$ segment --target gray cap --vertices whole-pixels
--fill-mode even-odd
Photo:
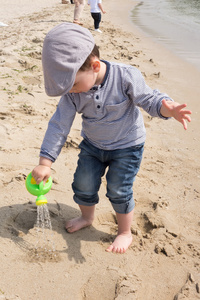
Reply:
[[[45,89],[47,95],[52,96],[61,96],[65,94],[70,91],[74,83],[77,72],[83,64],[92,51],[95,44],[94,39],[90,31],[83,27],[79,25],[71,23],[63,23],[53,28],[46,36],[44,40],[42,55],[42,61],[44,77]]]

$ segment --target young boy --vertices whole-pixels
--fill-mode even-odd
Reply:
[[[101,3],[103,2],[100,0],[88,0],[88,5],[90,5],[91,9],[90,8],[92,18],[94,19],[94,25],[95,31],[100,32],[98,33],[102,33],[103,32],[99,29],[99,25],[101,21],[101,10],[104,15],[105,13],[105,11],[104,11]]]
[[[74,193],[74,201],[79,205],[81,212],[80,217],[67,221],[66,226],[67,231],[71,233],[92,224],[94,217],[95,206],[99,200],[98,193],[101,182],[101,178],[106,171],[107,187],[107,195],[115,211],[118,224],[118,234],[114,241],[105,251],[109,252],[124,253],[132,243],[131,227],[134,205],[132,186],[141,162],[145,139],[145,128],[139,106],[148,112],[151,116],[165,119],[172,117],[183,124],[184,129],[188,129],[186,121],[191,121],[190,117],[191,111],[185,110],[186,104],[181,105],[175,102],[168,96],[147,86],[139,70],[129,65],[114,63],[100,60],[98,49],[90,32],[86,29],[75,24],[64,23],[57,26],[48,33],[44,41],[42,59],[46,94],[50,96],[62,96],[56,110],[49,123],[41,148],[39,165],[34,168],[32,174],[38,185],[42,180],[46,181],[50,175],[52,163],[56,160],[66,140],[75,116],[77,112],[82,114],[82,129],[81,133],[83,140],[80,145],[79,159],[72,186]]]

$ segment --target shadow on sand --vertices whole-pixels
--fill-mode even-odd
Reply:
[[[58,203],[56,204],[48,204],[48,208],[50,214],[53,231],[61,235],[66,243],[66,249],[58,252],[67,253],[69,260],[73,260],[77,263],[85,263],[85,258],[81,252],[81,241],[108,242],[112,242],[113,236],[107,233],[100,231],[96,229],[92,226],[85,228],[79,231],[72,234],[68,233],[65,229],[65,221],[72,218],[80,215],[80,211],[67,205]],[[24,251],[28,251],[35,246],[27,242],[25,237],[30,233],[31,229],[33,229],[37,219],[37,206],[29,201],[29,203],[6,206],[0,208],[0,236],[6,239],[10,239],[11,240]]]

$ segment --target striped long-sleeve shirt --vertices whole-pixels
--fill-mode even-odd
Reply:
[[[92,144],[100,149],[109,150],[124,148],[130,147],[145,142],[146,133],[142,115],[139,108],[143,109],[152,116],[167,119],[160,114],[160,109],[162,104],[162,100],[165,99],[173,101],[168,95],[161,93],[157,90],[153,90],[146,84],[142,75],[138,69],[129,65],[108,62],[104,61],[107,65],[107,69],[104,81],[101,85],[93,88],[85,93],[69,93],[61,97],[56,111],[50,120],[41,148],[40,156],[46,157],[53,161],[55,161],[61,150],[66,140],[77,112],[82,115],[82,128],[81,133],[82,137],[88,140]]]

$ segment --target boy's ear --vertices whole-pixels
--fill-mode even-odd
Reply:
[[[92,67],[95,73],[98,73],[100,70],[100,61],[98,60],[94,60],[91,64]]]

